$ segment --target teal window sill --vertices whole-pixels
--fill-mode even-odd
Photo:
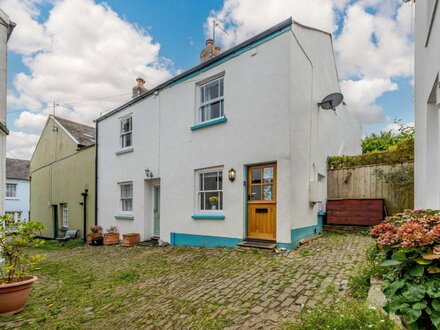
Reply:
[[[115,214],[115,219],[120,220],[134,220],[134,216],[129,214],[117,214],[116,216]]]
[[[225,218],[226,217],[222,214],[194,214],[193,216],[192,214],[192,219],[199,220],[203,219],[206,220],[224,220]]]
[[[210,126],[219,124],[224,123],[228,120],[227,119],[226,117],[222,117],[220,118],[206,122],[201,123],[193,126],[191,127],[191,131],[193,131]]]

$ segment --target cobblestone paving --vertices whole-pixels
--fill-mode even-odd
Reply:
[[[4,327],[55,328],[60,324],[69,324],[74,328],[101,329],[135,329],[277,329],[287,321],[295,318],[305,306],[310,307],[321,301],[329,303],[347,293],[348,277],[354,266],[365,259],[365,249],[372,241],[367,237],[353,234],[347,235],[331,234],[314,240],[293,251],[280,254],[258,251],[244,251],[228,249],[170,248],[141,248],[105,247],[100,250],[89,247],[76,249],[71,252],[51,252],[48,258],[48,269],[56,262],[63,268],[64,262],[76,265],[71,270],[94,279],[97,284],[90,284],[91,288],[88,292],[82,292],[81,304],[57,298],[62,284],[56,272],[42,276],[35,289],[39,294],[31,299],[27,311],[17,317],[2,323]],[[107,282],[119,273],[126,274],[128,269],[136,274],[135,280],[125,283]],[[40,321],[37,313],[54,303],[61,312]]]

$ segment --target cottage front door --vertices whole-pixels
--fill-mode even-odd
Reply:
[[[248,239],[276,240],[276,164],[268,164],[264,165],[254,166],[248,168],[248,213],[247,236]]]
[[[155,238],[156,237],[160,237],[160,186],[154,186],[154,208],[153,212],[154,220],[153,229]]]

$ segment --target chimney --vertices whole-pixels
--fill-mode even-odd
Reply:
[[[139,77],[136,79],[137,85],[132,88],[132,98],[135,98],[147,92],[148,90],[144,87],[145,81],[143,78]]]
[[[200,55],[201,63],[203,63],[214,57],[219,55],[221,53],[221,49],[219,46],[215,46],[213,40],[211,39],[207,39],[205,48],[203,49]]]

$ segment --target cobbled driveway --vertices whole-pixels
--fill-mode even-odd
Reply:
[[[294,319],[304,307],[312,307],[319,301],[331,302],[347,292],[348,277],[356,264],[365,260],[365,249],[372,241],[369,237],[352,234],[347,235],[327,234],[302,246],[294,251],[278,254],[270,252],[229,249],[210,249],[183,247],[167,248],[82,247],[68,250],[50,252],[39,274],[40,279],[33,288],[33,294],[25,311],[7,319],[0,319],[0,328],[16,328],[53,329],[57,328],[86,329],[271,329],[280,328],[286,321]]]

